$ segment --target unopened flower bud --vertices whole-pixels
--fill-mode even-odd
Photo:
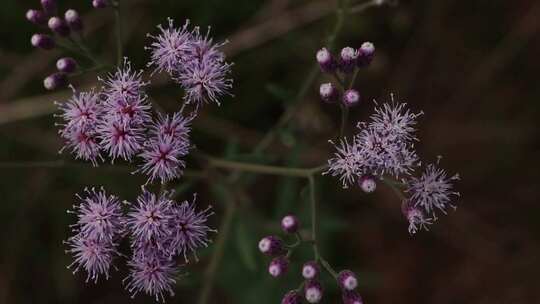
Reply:
[[[299,227],[299,221],[297,217],[295,215],[289,214],[284,217],[281,221],[281,227],[284,232],[293,234],[297,232]]]
[[[359,93],[358,91],[353,89],[346,90],[343,96],[343,102],[346,106],[351,107],[359,103],[361,98]]]
[[[375,50],[373,43],[369,42],[364,42],[361,46],[358,51],[359,57],[358,55],[357,63],[359,67],[364,67],[370,64],[373,59]]]
[[[338,274],[338,278],[337,278],[339,286],[344,290],[351,291],[355,289],[358,285],[358,282],[356,276],[352,271],[348,270],[343,270]]]
[[[78,31],[82,30],[83,26],[83,24],[79,14],[76,10],[72,9],[68,9],[64,14],[65,20],[68,26],[74,31]]]
[[[322,100],[328,103],[332,103],[338,100],[339,93],[338,91],[332,83],[323,83],[322,85],[321,83],[319,90],[320,96]]]
[[[72,58],[68,57],[65,57],[60,59],[56,62],[56,66],[58,70],[58,71],[66,73],[72,73],[76,70],[77,66],[77,65],[76,61]]]
[[[275,236],[267,236],[260,240],[259,244],[258,245],[260,251],[264,254],[270,256],[274,256],[278,255],[283,254],[285,250],[283,242],[279,237]]]
[[[46,17],[43,11],[31,9],[27,11],[26,15],[26,19],[31,22],[37,25],[44,25],[46,21]]]
[[[330,52],[326,48],[322,48],[317,52],[316,57],[318,63],[322,71],[328,73],[332,73],[336,70],[337,66],[337,63]]]
[[[53,39],[53,38],[48,35],[42,34],[34,34],[31,38],[31,43],[34,47],[41,48],[47,50],[49,50],[55,47],[55,43]]]
[[[343,304],[363,304],[363,303],[362,299],[359,293],[355,291],[346,291],[348,290],[344,291],[343,290],[342,297]]]
[[[285,274],[288,270],[289,261],[286,257],[280,256],[282,257],[277,257],[272,260],[269,265],[268,270],[268,271],[271,276],[276,278],[281,276]]]
[[[41,0],[41,4],[46,14],[51,15],[52,15],[56,12],[57,8],[57,1],[55,0]]]
[[[288,292],[287,292],[283,298],[282,299],[281,304],[301,304],[302,300],[301,296],[300,296],[296,290],[292,290]]]
[[[70,30],[68,26],[65,22],[65,21],[60,18],[55,16],[56,17],[51,17],[48,22],[48,26],[53,32],[58,34],[62,36],[68,36],[70,32]]]
[[[323,290],[322,286],[318,281],[314,280],[309,280],[305,283],[304,288],[304,294],[305,298],[308,303],[318,303],[321,301],[323,294]]]
[[[345,73],[351,73],[354,69],[356,67],[358,55],[358,51],[351,47],[346,47],[341,50],[340,55],[340,70]]]
[[[45,78],[43,82],[44,87],[48,90],[54,90],[63,87],[67,84],[67,75],[64,73],[58,72],[60,73],[55,73]]]
[[[366,193],[371,193],[375,191],[376,189],[376,182],[373,176],[369,175],[364,175],[366,176],[363,176],[358,180],[358,184],[361,189]]]
[[[317,278],[320,272],[320,268],[316,261],[309,261],[304,264],[302,268],[302,276],[307,280],[311,280]]]
[[[108,4],[106,0],[93,0],[92,3],[93,7],[96,8],[105,8]]]

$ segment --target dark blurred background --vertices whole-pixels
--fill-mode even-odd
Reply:
[[[442,166],[463,176],[457,187],[462,195],[456,211],[438,221],[431,230],[410,237],[396,196],[382,184],[372,196],[355,189],[343,191],[334,177],[317,178],[323,255],[338,269],[349,268],[360,273],[360,290],[366,303],[540,303],[540,227],[538,137],[540,54],[540,2],[523,0],[424,1],[420,0],[373,8],[348,16],[335,46],[358,46],[364,41],[372,41],[378,49],[373,65],[361,72],[356,85],[366,101],[352,111],[349,131],[372,111],[371,99],[388,100],[390,93],[426,114],[420,120],[419,154],[428,162],[443,154]],[[38,0],[3,0],[0,11],[0,207],[0,303],[151,303],[153,299],[139,294],[133,301],[121,285],[126,270],[122,262],[109,280],[87,285],[83,274],[72,275],[66,267],[71,261],[62,242],[69,234],[73,217],[65,213],[74,202],[74,195],[88,185],[100,185],[128,200],[135,198],[145,180],[125,166],[95,168],[73,161],[69,155],[56,153],[62,146],[54,125],[52,101],[65,99],[70,91],[45,92],[41,80],[54,70],[54,62],[62,53],[32,49],[28,40],[37,29],[23,18],[27,9],[39,7]],[[335,0],[124,1],[124,39],[127,54],[138,68],[143,68],[148,58],[146,34],[170,16],[180,24],[187,18],[202,26],[211,25],[214,36],[231,41],[224,49],[233,63],[234,98],[224,98],[221,107],[206,106],[194,125],[193,141],[201,151],[221,158],[309,168],[325,162],[332,150],[327,141],[339,126],[339,109],[320,103],[317,94],[322,75],[311,85],[291,123],[278,131],[276,139],[263,154],[247,157],[252,148],[291,104],[314,63],[314,56],[335,23]],[[206,271],[217,246],[216,242],[200,254],[200,262],[187,268],[188,276],[179,279],[175,296],[166,303],[195,303],[205,287],[214,282],[209,303],[279,303],[282,294],[300,284],[299,264],[311,255],[309,248],[299,254],[290,274],[283,280],[271,280],[266,271],[267,260],[256,251],[258,238],[277,231],[280,217],[290,211],[299,214],[308,229],[309,219],[304,180],[271,176],[248,177],[247,186],[233,185],[234,197],[223,197],[218,186],[228,173],[217,169],[208,182],[186,177],[174,184],[185,198],[198,191],[201,204],[213,203],[217,212],[211,223],[220,230],[223,257],[215,266],[215,277]],[[90,47],[102,57],[112,61],[115,53],[112,11],[91,9],[90,1],[64,1],[59,1],[62,9],[77,8],[83,15]],[[149,93],[167,111],[177,110],[181,96],[179,88],[157,77]],[[325,303],[340,303],[336,288],[327,276]],[[96,85],[96,72],[72,79],[77,87]],[[201,168],[199,161],[189,158],[188,168]]]

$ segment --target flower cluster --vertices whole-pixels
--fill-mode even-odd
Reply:
[[[100,79],[104,85],[101,91],[75,92],[73,97],[66,102],[57,103],[62,121],[59,133],[65,141],[65,146],[79,159],[89,161],[96,165],[107,156],[113,161],[118,158],[131,162],[136,155],[142,160],[138,171],[147,174],[149,183],[159,179],[163,184],[182,175],[185,162],[181,159],[188,154],[191,146],[189,136],[190,124],[195,114],[185,117],[180,113],[175,113],[171,116],[160,114],[153,118],[147,96],[144,90],[147,83],[142,80],[142,71],[133,71],[130,62],[125,58],[123,65],[104,79]]]
[[[180,270],[177,259],[180,255],[187,262],[189,254],[196,254],[197,249],[208,246],[210,232],[216,232],[207,225],[208,217],[212,215],[211,209],[197,210],[195,196],[192,202],[186,201],[179,203],[172,200],[172,192],[163,192],[158,195],[143,189],[136,202],[132,204],[127,213],[123,212],[121,203],[116,196],[108,195],[103,188],[99,189],[85,189],[85,196],[76,196],[81,203],[74,206],[74,210],[69,212],[76,215],[78,221],[72,226],[74,235],[65,242],[70,247],[67,251],[73,255],[74,261],[69,267],[75,269],[74,273],[83,268],[87,273],[87,280],[97,281],[101,275],[108,279],[114,258],[125,256],[118,251],[118,244],[124,236],[130,240],[132,252],[127,263],[130,271],[125,280],[127,289],[133,296],[142,292],[163,301],[165,292],[174,295],[172,287]]]
[[[83,23],[78,12],[73,9],[66,10],[63,16],[58,16],[58,6],[56,0],[41,0],[41,9],[31,9],[27,11],[25,16],[28,21],[38,26],[48,28],[49,33],[37,33],[32,35],[31,39],[31,43],[34,47],[46,50],[51,50],[60,44],[64,46],[69,44],[73,37],[79,36],[83,28]],[[49,90],[53,90],[65,86],[68,82],[68,75],[76,72],[78,65],[75,59],[68,57],[62,57],[56,63],[57,72],[46,77],[43,81],[44,87]]]
[[[334,103],[340,100],[345,107],[351,107],[360,103],[361,99],[361,95],[356,89],[352,88],[355,79],[359,69],[368,66],[373,59],[375,51],[374,45],[370,42],[365,42],[357,49],[350,47],[346,47],[341,50],[338,59],[327,49],[323,48],[316,53],[316,59],[322,71],[333,76],[338,84],[337,86],[331,82],[321,84],[319,90],[320,96],[323,101],[329,103]],[[349,78],[353,74],[349,87],[345,83],[345,79]]]
[[[167,27],[157,26],[160,32],[157,36],[149,35],[153,40],[148,49],[151,53],[151,60],[147,66],[153,67],[155,72],[165,71],[185,90],[184,102],[194,104],[198,107],[209,102],[220,104],[218,97],[229,93],[232,86],[232,79],[228,78],[232,64],[225,62],[225,55],[218,49],[225,43],[214,43],[210,35],[210,29],[203,35],[197,25],[191,30],[189,20],[180,28],[175,28],[173,20],[169,18]]]
[[[308,261],[303,264],[301,273],[303,280],[299,288],[287,292],[282,299],[282,304],[301,304],[304,298],[308,303],[320,303],[323,297],[323,287],[320,278],[322,269],[326,270],[333,276],[337,284],[342,289],[342,299],[344,304],[362,304],[362,300],[356,289],[358,285],[358,281],[356,276],[351,270],[344,270],[337,274],[330,267],[328,263],[318,256],[316,260]],[[277,278],[286,274],[289,268],[290,258],[294,250],[302,244],[309,244],[311,241],[304,240],[298,231],[300,226],[298,218],[294,215],[290,214],[283,217],[281,221],[281,228],[287,234],[296,236],[296,243],[288,245],[278,236],[273,235],[262,238],[259,242],[258,246],[260,252],[273,258],[268,267],[268,271],[271,276]]]
[[[409,223],[409,231],[412,235],[422,228],[426,229],[436,218],[435,209],[445,213],[448,207],[454,207],[451,201],[454,196],[458,197],[459,193],[452,191],[452,181],[458,179],[457,175],[450,177],[443,170],[438,168],[433,164],[428,165],[425,172],[418,179],[412,174],[422,165],[413,145],[419,140],[415,134],[416,130],[417,118],[424,113],[410,111],[405,103],[396,102],[392,96],[391,103],[377,104],[369,122],[361,122],[357,125],[358,131],[351,139],[343,138],[337,143],[333,143],[336,150],[334,157],[328,160],[329,170],[323,174],[338,176],[344,188],[356,183],[366,193],[373,192],[376,188],[376,180],[383,180],[395,187],[402,187],[409,196],[402,202],[402,210]]]

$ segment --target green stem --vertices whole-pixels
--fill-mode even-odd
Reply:
[[[343,137],[344,133],[345,133],[346,125],[348,119],[348,115],[349,111],[348,107],[342,103],[340,103],[341,115],[341,119],[339,136],[342,137]]]
[[[318,248],[317,235],[317,207],[315,191],[315,181],[313,175],[308,175],[309,187],[310,196],[311,214],[311,233],[312,245],[316,262],[320,257]]]
[[[120,1],[119,0],[113,3],[113,5],[115,18],[116,38],[117,48],[117,65],[119,65],[122,63],[123,53],[122,33],[121,22],[121,20]]]
[[[214,167],[227,169],[241,171],[264,174],[287,176],[298,177],[308,177],[312,175],[325,169],[326,165],[321,166],[312,168],[294,168],[271,166],[247,163],[231,161],[222,159],[205,156],[205,158],[209,161],[209,165]]]
[[[399,188],[398,185],[404,185],[401,183],[397,183],[393,181],[383,178],[382,181],[391,188],[396,195],[402,200],[405,200],[406,198],[403,193]]]
[[[338,274],[332,267],[325,259],[321,258],[320,261],[324,269],[328,271],[336,280],[338,276]]]

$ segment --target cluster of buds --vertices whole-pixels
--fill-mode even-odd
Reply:
[[[34,33],[31,38],[31,43],[34,47],[46,50],[50,50],[55,48],[59,40],[68,38],[74,33],[80,33],[83,28],[83,22],[78,12],[73,9],[67,9],[62,17],[57,15],[58,11],[58,6],[56,0],[41,0],[42,9],[31,9],[26,12],[26,19],[30,22],[41,27],[48,28],[49,33]],[[68,74],[75,72],[77,67],[77,63],[73,58],[67,57],[58,59],[56,66],[57,71],[46,77],[43,82],[44,87],[48,90],[53,90],[67,85],[68,81]]]
[[[357,105],[361,100],[361,96],[358,90],[352,88],[355,76],[350,77],[351,74],[357,75],[358,69],[369,65],[373,59],[375,48],[371,42],[365,42],[357,49],[350,47],[346,47],[341,50],[338,59],[328,49],[322,48],[316,53],[316,59],[322,71],[335,77],[338,84],[337,86],[331,82],[324,83],[320,85],[319,93],[322,100],[327,103],[333,103],[339,100],[347,107],[351,107]],[[345,80],[350,79],[350,84],[346,87]]]
[[[299,219],[294,215],[290,214],[283,217],[281,221],[281,227],[284,232],[289,235],[296,235],[296,242],[291,245],[287,245],[281,237],[274,235],[267,236],[261,239],[259,243],[259,250],[264,254],[273,258],[268,267],[268,271],[271,276],[276,278],[285,275],[289,268],[291,254],[296,247],[304,243],[310,243],[310,241],[304,240],[299,233]],[[284,304],[299,304],[304,302],[311,303],[320,303],[323,297],[324,290],[320,279],[321,273],[321,261],[318,257],[317,259],[305,262],[302,267],[301,274],[303,280],[299,288],[287,292],[283,297],[281,303]],[[358,281],[355,274],[349,270],[345,270],[336,275],[333,271],[329,270],[329,273],[334,275],[337,284],[342,290],[342,299],[344,304],[362,304],[362,300],[356,289],[358,285]]]

